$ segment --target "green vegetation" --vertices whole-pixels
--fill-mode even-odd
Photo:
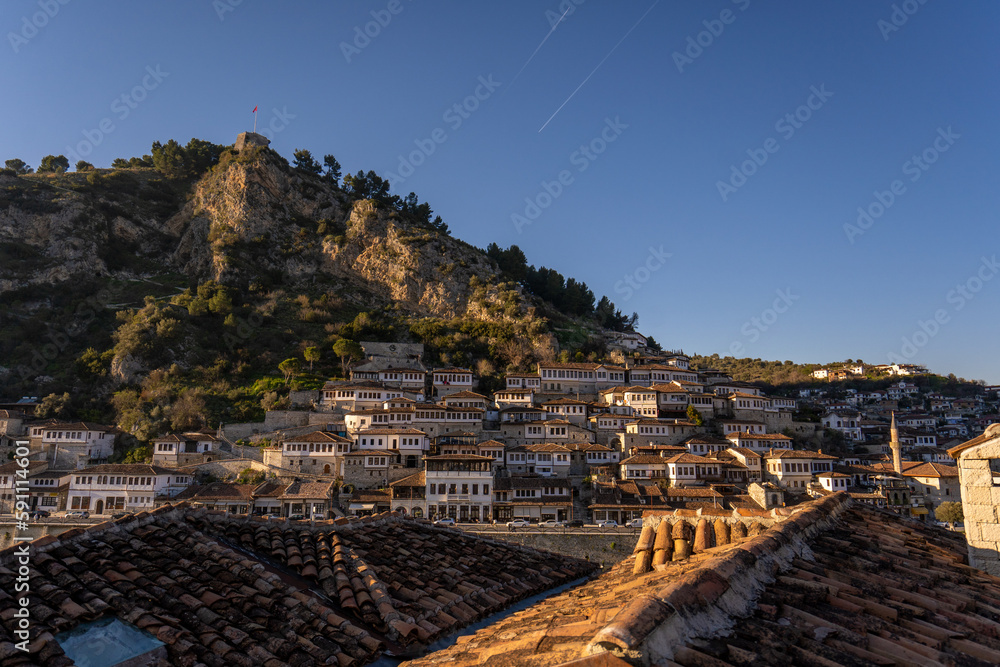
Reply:
[[[687,419],[693,423],[698,426],[702,426],[704,422],[703,416],[701,414],[693,405],[689,405],[686,412]]]
[[[241,470],[237,476],[236,481],[237,484],[260,484],[264,481],[266,476],[264,471],[256,470],[250,467]]]
[[[13,159],[9,159],[5,161],[5,168],[12,170],[19,175],[30,174],[33,170],[22,160],[15,158]]]
[[[69,161],[65,156],[61,155],[58,156],[50,155],[43,157],[38,168],[37,173],[65,173],[69,168]]]
[[[946,522],[953,526],[964,521],[964,514],[963,507],[961,502],[943,502],[934,510],[935,518],[939,521]]]
[[[639,317],[635,312],[630,316],[624,315],[606,295],[595,305],[595,296],[585,283],[577,281],[573,278],[566,278],[556,270],[543,267],[537,269],[532,265],[528,265],[524,254],[516,244],[502,250],[496,243],[490,243],[484,253],[496,263],[504,278],[519,284],[532,294],[550,303],[563,315],[592,319],[600,327],[615,331],[624,331],[635,327]]]
[[[347,376],[349,363],[353,360],[359,359],[363,356],[363,351],[359,343],[349,339],[343,338],[334,343],[333,348],[333,352],[340,358],[342,366],[342,371],[345,377]]]

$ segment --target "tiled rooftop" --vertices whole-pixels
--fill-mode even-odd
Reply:
[[[88,621],[113,616],[137,626],[165,643],[170,665],[271,667],[317,665],[365,665],[388,650],[401,655],[417,655],[425,644],[525,598],[592,572],[592,564],[386,515],[353,522],[271,522],[189,508],[183,504],[33,541],[30,578],[33,631],[30,654],[14,649],[14,578],[18,563],[13,547],[0,553],[0,664],[7,666],[39,664],[54,667],[72,664],[52,637]]]
[[[693,666],[796,665],[1000,665],[1000,580],[968,566],[964,539],[958,535],[851,502],[846,494],[837,494],[781,512],[788,516],[768,530],[754,523],[748,537],[723,520],[697,519],[699,528],[666,516],[648,518],[633,555],[598,578],[540,602],[460,640],[453,646],[405,664],[409,667],[432,665],[545,666],[649,665]],[[677,547],[694,554],[677,561]]]

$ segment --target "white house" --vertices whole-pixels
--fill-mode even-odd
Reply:
[[[147,464],[103,464],[75,471],[70,475],[67,502],[67,510],[87,510],[97,515],[119,511],[140,511],[153,509],[157,502],[166,502],[186,488],[192,481],[190,474]]]
[[[827,472],[832,472],[832,464],[838,459],[833,456],[825,455],[820,452],[784,449],[785,450],[771,450],[763,455],[765,481],[771,481],[784,488],[795,491],[804,492],[813,479],[814,475]]]
[[[861,425],[861,413],[844,411],[840,412],[831,411],[824,415],[821,421],[822,425],[826,428],[838,431],[851,441],[859,441],[863,440]]]
[[[852,475],[836,472],[825,472],[816,475],[816,479],[824,489],[831,492],[846,491],[851,485]]]
[[[441,398],[448,395],[464,391],[471,391],[473,387],[473,372],[469,369],[454,367],[444,368],[432,370],[432,395],[437,398]]]
[[[624,383],[626,368],[616,366],[592,363],[548,363],[538,362],[538,374],[541,379],[541,391],[568,393],[578,392],[592,394],[602,389]]]
[[[771,434],[749,433],[745,432],[743,433],[726,433],[726,439],[731,442],[733,447],[745,448],[759,452],[763,452],[773,449],[792,449],[793,439],[782,434]]]
[[[540,390],[541,386],[541,377],[537,374],[528,374],[508,373],[505,377],[507,390],[520,389],[528,389],[536,391]]]
[[[534,389],[512,388],[506,390],[502,390],[495,393],[493,397],[495,406],[500,410],[510,407],[529,407],[534,405]]]
[[[536,443],[508,448],[505,453],[505,462],[509,471],[516,474],[534,474],[544,477],[567,477],[570,471],[571,461],[571,451],[568,447],[555,443]]]
[[[85,422],[56,422],[42,425],[32,425],[28,427],[30,458],[34,460],[44,460],[49,462],[52,468],[63,469],[79,469],[91,464],[105,461],[112,455],[117,431],[111,427]]]
[[[209,433],[190,432],[181,434],[169,434],[153,439],[151,444],[153,451],[152,464],[160,466],[177,467],[210,462],[217,457],[216,451],[220,443],[219,439]]]
[[[492,403],[486,396],[470,391],[462,391],[449,394],[441,399],[441,403],[449,407],[456,408],[474,408],[486,411],[488,404]]]
[[[316,431],[303,435],[290,437],[279,444],[282,452],[280,467],[307,474],[341,476],[343,475],[344,456],[351,451],[352,440],[324,431]]]
[[[426,374],[423,370],[411,368],[389,368],[378,371],[377,380],[388,386],[393,386],[398,387],[422,394],[424,390]]]
[[[587,422],[589,409],[589,403],[569,398],[560,398],[542,403],[542,408],[548,413],[555,416],[554,418],[563,419],[580,426],[585,426]]]
[[[387,401],[400,397],[422,402],[425,394],[422,390],[409,390],[398,387],[388,387],[376,382],[360,382],[338,383],[329,382],[322,388],[320,404],[325,410],[344,409],[349,410],[378,409]]]
[[[493,458],[470,455],[442,455],[425,458],[426,501],[428,517],[432,519],[450,517],[459,521],[486,520],[492,516],[492,500],[491,487],[493,483]]]

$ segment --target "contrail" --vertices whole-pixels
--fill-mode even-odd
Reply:
[[[570,10],[570,7],[567,7],[563,14],[553,26],[521,68],[511,82],[511,84],[506,87],[501,97],[511,88],[513,84],[546,42]]]
[[[625,34],[599,63],[594,69],[556,110],[538,131],[540,133],[562,109],[588,81],[629,35],[645,18],[659,2],[661,0],[656,0],[632,27]]]

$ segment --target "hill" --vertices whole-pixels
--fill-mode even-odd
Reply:
[[[587,285],[527,264],[518,248],[479,250],[450,235],[444,222],[412,192],[404,198],[389,193],[388,183],[370,170],[341,178],[336,160],[327,155],[325,172],[307,151],[296,151],[295,165],[264,146],[218,146],[194,139],[187,146],[153,143],[152,155],[114,162],[117,168],[29,174],[0,169],[0,297],[7,306],[0,313],[0,380],[9,395],[55,396],[42,412],[116,422],[142,437],[159,427],[184,428],[259,417],[264,406],[278,405],[291,387],[317,387],[324,378],[342,374],[342,358],[331,350],[338,340],[412,341],[425,344],[429,363],[474,365],[489,387],[505,369],[528,369],[535,361],[570,355],[603,355],[600,326],[626,326],[629,322],[606,297],[597,305]],[[304,368],[285,381],[277,368],[288,358]]]
[[[759,384],[771,393],[782,395],[792,395],[804,388],[822,389],[832,396],[842,395],[844,390],[871,391],[882,390],[903,379],[929,391],[939,392],[951,396],[964,397],[982,394],[984,381],[932,374],[910,376],[903,378],[881,374],[871,369],[864,375],[841,381],[830,382],[812,377],[812,371],[831,364],[799,364],[788,360],[782,361],[745,358],[721,357],[717,354],[705,356],[695,354],[690,357],[692,366],[701,369],[709,368],[722,371],[739,381]],[[831,365],[838,366],[846,362]]]

